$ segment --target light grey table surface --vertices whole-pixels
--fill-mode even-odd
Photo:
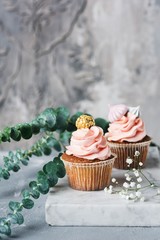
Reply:
[[[104,240],[125,240],[123,239],[132,240],[139,240],[143,239],[148,240],[160,240],[160,227],[96,227],[54,227],[48,226],[45,220],[45,208],[46,194],[35,201],[35,205],[33,209],[29,210],[24,210],[23,213],[25,219],[25,223],[20,226],[15,225],[12,229],[12,236],[8,238],[4,237],[4,239],[8,239],[39,240],[49,239],[62,240],[62,239],[69,240],[99,240],[97,239]],[[26,187],[30,181],[35,179],[35,175],[38,170],[40,170],[44,163],[52,159],[51,155],[50,157],[37,158],[35,157],[31,159],[27,167],[23,166],[21,170],[17,173],[11,173],[11,176],[9,180],[2,180],[0,183],[0,217],[5,216],[8,212],[8,204],[9,200],[18,201],[21,199],[20,193],[22,189]],[[0,167],[2,164],[2,157],[0,157]]]

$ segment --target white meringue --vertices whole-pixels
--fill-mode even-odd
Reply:
[[[116,105],[110,106],[108,117],[108,120],[111,122],[113,122],[117,120],[120,120],[127,112],[129,110],[127,106],[123,104],[120,104]]]
[[[140,115],[140,106],[136,106],[138,107],[127,107],[129,108],[129,112],[130,112],[135,115],[137,116],[135,117],[139,117]]]

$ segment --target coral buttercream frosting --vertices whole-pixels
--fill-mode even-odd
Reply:
[[[131,142],[137,142],[143,139],[146,135],[145,126],[144,128],[144,123],[141,118],[138,117],[130,112],[129,113],[128,111],[127,116],[123,116],[120,120],[115,121],[111,123],[109,128],[108,131],[110,132],[106,133],[106,137],[107,137],[109,141],[124,142],[124,141]]]
[[[71,155],[73,155],[77,157],[86,159],[91,160],[97,159],[102,160],[108,159],[111,155],[111,151],[109,146],[107,144],[107,140],[103,133],[103,129],[97,126],[92,126],[90,129],[86,128],[78,129],[72,133],[71,142],[70,140],[70,145],[66,147],[67,151],[66,150],[66,154]]]

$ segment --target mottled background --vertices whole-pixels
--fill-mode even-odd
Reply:
[[[108,104],[119,103],[123,103],[133,106],[140,105],[148,133],[158,144],[160,137],[159,119],[160,115],[160,96],[159,92],[160,88],[160,0],[63,0],[0,0],[0,127],[1,129],[8,124],[12,124],[24,121],[29,121],[38,113],[46,107],[64,105],[70,108],[72,112],[80,110],[89,112],[95,116],[107,117],[108,111]]]

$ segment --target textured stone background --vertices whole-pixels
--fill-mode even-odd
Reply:
[[[160,96],[159,92],[160,88],[160,33],[159,29],[160,23],[160,0],[111,0],[16,0],[0,0],[0,127],[1,129],[8,124],[31,120],[35,115],[46,107],[64,105],[70,108],[72,112],[76,110],[85,110],[96,116],[107,117],[108,111],[108,104],[119,103],[124,103],[133,106],[140,105],[148,133],[152,136],[155,141],[159,142],[160,136],[159,120],[160,114]]]

